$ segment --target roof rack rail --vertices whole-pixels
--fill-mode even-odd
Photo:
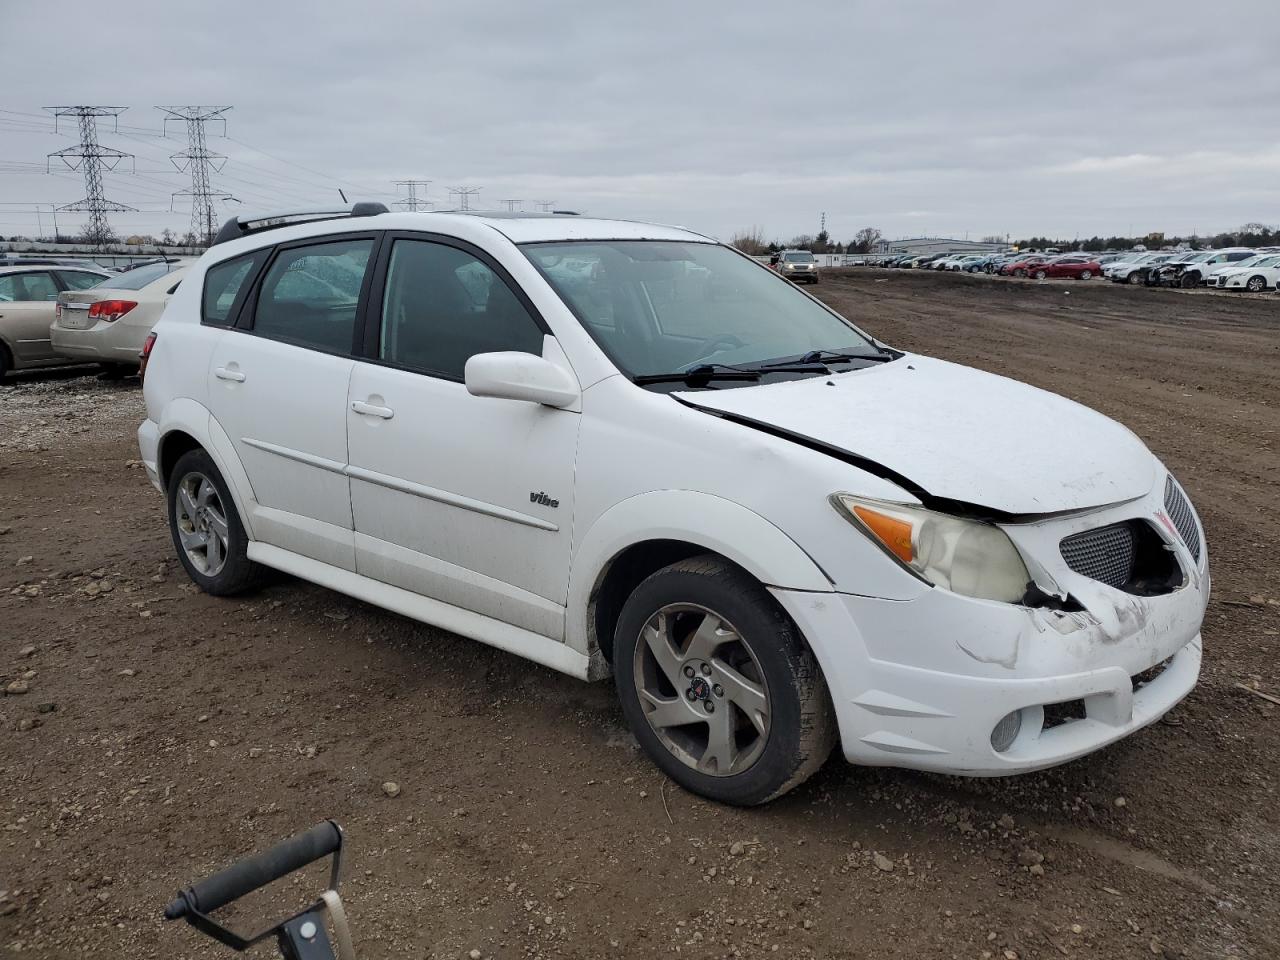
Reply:
[[[373,201],[363,201],[353,204],[350,209],[293,211],[229,218],[222,226],[214,238],[211,246],[267,230],[304,223],[333,219],[366,217],[390,212],[384,203]]]

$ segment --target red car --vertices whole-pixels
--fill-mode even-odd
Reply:
[[[1101,274],[1102,267],[1098,262],[1086,256],[1066,256],[1035,265],[1030,270],[1030,275],[1035,279],[1058,278],[1072,278],[1086,280]]]
[[[1030,255],[1022,259],[1012,261],[1000,267],[999,274],[1020,277],[1025,277],[1050,259],[1043,255]]]

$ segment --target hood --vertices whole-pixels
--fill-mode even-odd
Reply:
[[[679,392],[677,396],[690,405],[735,417],[873,462],[899,476],[888,479],[922,489],[929,496],[962,502],[1010,514],[1040,514],[1097,507],[1145,495],[1155,482],[1156,459],[1130,430],[1085,406],[1017,381],[927,357],[907,355],[895,361],[836,375],[731,389]]]

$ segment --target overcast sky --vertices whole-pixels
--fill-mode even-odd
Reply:
[[[230,159],[213,184],[240,199],[219,213],[335,204],[339,185],[352,198],[396,200],[394,179],[429,178],[428,198],[451,207],[447,185],[479,186],[478,206],[503,209],[507,198],[612,216],[683,224],[720,237],[757,224],[769,238],[816,232],[823,211],[833,240],[849,240],[860,226],[877,226],[888,236],[1051,235],[1218,232],[1252,220],[1280,224],[1280,11],[1273,0],[1216,5],[1199,2],[934,3],[708,2],[350,2],[84,3],[61,0],[56,5],[5,3],[0,49],[0,235],[36,231],[36,204],[66,204],[85,194],[79,173],[44,174],[44,154],[75,143],[70,123],[57,135],[42,107],[63,104],[128,105],[117,134],[103,121],[101,142],[137,155],[106,178],[106,196],[144,212],[111,215],[117,233],[186,231],[189,207],[169,214],[169,193],[188,185],[165,158],[186,145],[179,125],[162,138],[160,104],[229,104],[227,137],[209,141]],[[83,215],[59,214],[63,233]]]

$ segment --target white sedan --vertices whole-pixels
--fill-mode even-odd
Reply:
[[[1275,287],[1280,280],[1280,254],[1263,254],[1235,264],[1215,270],[1208,276],[1208,286],[1217,289],[1236,290],[1257,293]]]

